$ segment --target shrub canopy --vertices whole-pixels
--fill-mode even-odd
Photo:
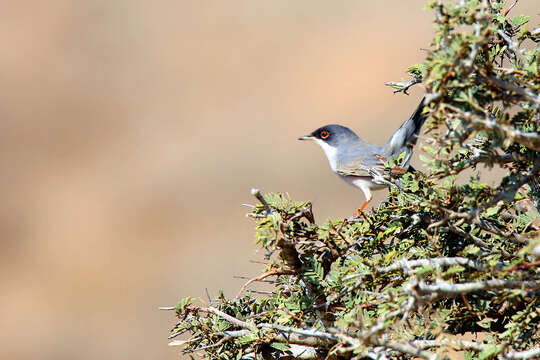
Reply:
[[[500,1],[472,1],[432,1],[427,6],[434,12],[435,36],[424,62],[410,67],[411,82],[388,82],[397,92],[407,92],[410,86],[420,83],[426,87],[426,113],[421,159],[427,166],[420,172],[396,172],[395,159],[388,162],[384,173],[373,173],[374,177],[391,185],[388,199],[374,210],[357,219],[341,220],[316,224],[310,202],[295,202],[286,195],[254,193],[259,201],[248,215],[256,222],[256,243],[268,251],[269,263],[263,274],[242,288],[238,297],[230,299],[221,295],[209,303],[195,304],[191,298],[182,299],[174,309],[179,321],[171,331],[172,345],[182,345],[185,353],[196,353],[212,359],[298,358],[311,359],[342,358],[444,358],[459,350],[468,359],[508,358],[515,359],[540,358],[540,330],[540,228],[539,203],[540,141],[539,52],[540,28],[530,30],[527,16],[512,16]],[[251,283],[271,279],[271,292],[250,292]],[[500,176],[492,186],[482,182],[481,173],[488,173],[498,167]]]

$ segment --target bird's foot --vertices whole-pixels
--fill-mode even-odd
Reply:
[[[365,216],[363,212],[366,207],[369,203],[371,201],[366,201],[362,206],[357,212],[354,217],[357,218],[362,217],[360,216]]]
[[[359,210],[357,210],[356,214],[350,219],[347,221],[353,222],[357,222],[361,220],[361,217],[370,223],[371,223],[368,218],[364,212],[364,210],[369,203],[371,201],[366,201]]]

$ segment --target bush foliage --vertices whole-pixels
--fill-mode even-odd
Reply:
[[[395,173],[392,161],[386,164],[386,172],[373,175],[391,185],[388,199],[360,218],[315,223],[310,202],[294,202],[287,195],[254,193],[260,201],[248,215],[256,222],[256,243],[268,251],[269,264],[262,275],[245,285],[238,297],[229,299],[222,295],[208,303],[195,304],[192,298],[182,299],[173,309],[180,320],[171,331],[172,345],[183,345],[183,352],[218,359],[292,358],[325,359],[444,358],[462,350],[460,356],[469,359],[509,358],[516,359],[540,358],[540,237],[539,200],[540,144],[539,51],[540,29],[529,30],[528,16],[512,16],[502,1],[432,1],[427,6],[434,12],[435,36],[424,63],[410,67],[411,82],[389,83],[398,92],[406,92],[411,85],[422,83],[426,89],[426,121],[421,159],[427,165],[422,172]],[[247,290],[252,283],[272,279],[271,291],[258,294]],[[481,181],[480,172],[490,172],[493,167],[502,176],[491,186]]]

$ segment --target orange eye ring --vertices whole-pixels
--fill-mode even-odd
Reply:
[[[323,139],[327,139],[330,135],[330,133],[328,131],[324,130],[322,132],[321,130],[320,137]]]

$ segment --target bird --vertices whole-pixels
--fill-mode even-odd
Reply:
[[[405,154],[399,166],[408,171],[415,171],[410,164],[414,146],[417,141],[418,135],[426,118],[423,113],[425,99],[423,98],[411,117],[400,126],[382,147],[365,141],[349,128],[341,125],[333,124],[323,126],[304,136],[299,137],[299,140],[313,140],[321,147],[327,158],[331,169],[335,173],[346,182],[362,190],[366,200],[356,215],[361,214],[373,197],[372,191],[383,189],[386,185],[375,182],[369,170],[384,170],[384,162],[392,158],[397,159],[403,153]]]

